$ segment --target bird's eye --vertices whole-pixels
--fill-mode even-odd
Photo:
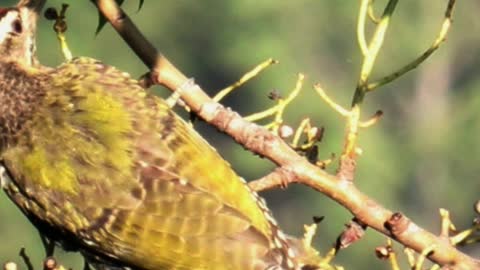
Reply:
[[[16,19],[18,20],[13,21],[12,23],[12,27],[13,31],[17,34],[21,34],[23,30],[22,24],[21,24],[20,20]]]

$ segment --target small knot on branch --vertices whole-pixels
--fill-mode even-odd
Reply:
[[[18,268],[17,264],[13,262],[6,262],[5,264],[4,262],[3,269],[6,270],[17,270]]]
[[[356,167],[356,160],[348,155],[341,156],[339,170],[337,173],[337,176],[340,180],[353,181],[355,175]]]
[[[410,220],[400,212],[395,212],[397,213],[392,214],[390,218],[385,222],[385,228],[390,231],[393,236],[397,236],[403,233],[408,227],[410,223]]]
[[[386,260],[386,259],[390,258],[391,254],[394,252],[391,246],[378,246],[380,247],[376,247],[375,250],[376,257],[382,260]]]
[[[342,234],[337,238],[336,247],[337,250],[346,248],[352,244],[362,239],[365,234],[365,229],[366,231],[367,226],[360,221],[354,218],[351,222],[345,225],[346,227]]]
[[[44,261],[44,270],[54,270],[56,269],[58,265],[57,260],[53,257],[46,257]]]

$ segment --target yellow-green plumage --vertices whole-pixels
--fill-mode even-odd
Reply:
[[[61,227],[67,225],[75,235],[83,235],[82,240],[115,256],[128,256],[133,264],[148,269],[157,269],[161,265],[173,264],[180,269],[250,269],[248,258],[268,253],[272,229],[267,218],[246,186],[215,151],[182,120],[173,113],[162,100],[147,93],[125,74],[91,59],[80,58],[49,72],[29,75],[45,81],[40,89],[31,90],[46,91],[32,118],[25,123],[25,129],[19,133],[18,142],[5,150],[1,157],[7,169],[30,197],[39,203],[28,202],[38,215],[50,225]],[[252,246],[242,242],[242,238],[252,241]],[[227,244],[232,251],[225,250]]]
[[[80,251],[92,262],[116,266],[128,266],[135,269],[170,270],[269,270],[296,269],[318,261],[313,250],[304,250],[299,241],[284,237],[261,201],[233,171],[217,152],[167,106],[163,100],[147,92],[125,73],[89,58],[77,58],[54,69],[40,66],[27,54],[19,58],[8,55],[22,55],[17,51],[34,47],[23,44],[29,41],[28,23],[20,33],[11,27],[13,21],[30,19],[20,9],[0,10],[0,162],[6,169],[12,181],[3,181],[2,186],[8,195],[47,238],[62,243],[64,247]]]

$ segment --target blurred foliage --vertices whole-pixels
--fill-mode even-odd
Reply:
[[[212,94],[240,77],[242,73],[271,56],[281,62],[224,100],[225,104],[244,114],[261,110],[271,104],[266,95],[274,88],[285,94],[294,87],[297,73],[302,71],[308,76],[302,93],[286,112],[288,123],[295,127],[304,116],[309,116],[317,125],[326,127],[326,135],[320,147],[320,156],[326,158],[333,152],[338,154],[342,146],[344,121],[321,101],[313,89],[313,83],[321,82],[328,94],[347,107],[350,103],[360,66],[360,55],[355,35],[358,1],[296,0],[250,0],[236,1],[214,0],[193,1],[189,0],[150,1],[144,2],[144,7],[138,12],[138,1],[125,1],[124,7],[146,36],[182,70]],[[454,16],[454,23],[447,41],[425,64],[407,75],[367,96],[364,108],[365,118],[380,108],[386,113],[379,124],[360,133],[360,144],[365,151],[359,160],[357,183],[362,190],[389,208],[404,212],[421,225],[433,232],[439,232],[439,206],[451,210],[453,219],[460,228],[469,225],[474,215],[472,205],[479,198],[480,150],[478,143],[480,132],[480,76],[480,22],[476,12],[480,7],[479,1],[458,1]],[[399,3],[373,74],[387,74],[415,57],[430,45],[439,29],[447,1],[403,1]],[[67,38],[73,54],[93,57],[139,76],[147,71],[142,64],[107,24],[97,37],[95,31],[98,21],[97,12],[89,1],[48,0],[47,5],[59,7],[63,2],[69,3]],[[271,191],[263,193],[282,227],[291,234],[300,234],[304,223],[310,223],[312,215],[325,215],[326,219],[321,223],[316,245],[324,251],[329,248],[352,215],[321,194],[301,186],[292,186],[285,190]],[[42,256],[41,245],[35,231],[2,193],[0,197],[0,240],[0,261],[19,260],[16,253],[24,245],[36,263]],[[198,123],[199,129],[245,179],[255,179],[269,172],[274,167],[271,163],[254,156],[205,124]],[[385,243],[384,237],[368,229],[366,238],[339,254],[338,261],[349,269],[389,269],[388,263],[375,259],[374,248]],[[40,61],[52,67],[61,63],[62,57],[50,22],[42,19],[38,44]],[[81,267],[79,258],[67,257],[67,266]],[[377,0],[374,5],[379,14],[386,1]],[[158,89],[163,96],[169,95],[167,91]],[[4,0],[5,5],[16,3]],[[471,249],[473,255],[479,251]]]

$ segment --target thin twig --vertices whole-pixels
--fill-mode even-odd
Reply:
[[[407,262],[412,269],[415,264],[416,259],[415,258],[415,251],[410,248],[404,248],[404,250],[403,250],[407,258]]]
[[[422,268],[426,257],[433,252],[434,252],[435,246],[433,245],[429,247],[428,247],[422,251],[418,257],[415,265],[413,269],[416,270],[421,270]]]
[[[251,181],[248,184],[251,189],[257,192],[261,192],[262,191],[267,190],[278,187],[284,188],[289,183],[294,182],[295,176],[291,172],[280,167],[277,167],[274,171],[267,175],[259,179]]]
[[[392,268],[392,270],[400,270],[400,265],[399,267],[398,259],[396,253],[393,249],[393,246],[391,238],[388,238],[387,243],[388,250],[390,251],[389,254],[389,261]]]
[[[448,239],[450,232],[451,231],[455,230],[455,227],[450,218],[450,214],[448,210],[442,208],[438,211],[440,212],[441,220],[441,229],[440,236],[445,238]]]
[[[445,13],[445,17],[438,35],[430,47],[422,54],[419,57],[393,73],[382,78],[375,82],[368,84],[365,91],[372,91],[400,77],[406,73],[416,68],[422,63],[439,48],[441,44],[445,41],[452,22],[452,14],[454,5],[456,0],[450,0],[448,4],[447,9]]]
[[[278,63],[278,61],[271,58],[270,58],[258,65],[256,67],[245,74],[237,81],[231,85],[223,89],[216,94],[213,98],[214,102],[218,102],[234,90],[247,82],[258,75],[261,72],[272,65]]]
[[[298,76],[297,81],[295,87],[285,99],[279,99],[278,104],[268,109],[245,117],[245,120],[252,122],[258,121],[265,118],[270,116],[275,115],[274,124],[281,124],[282,120],[282,116],[285,109],[287,105],[291,103],[298,95],[302,89],[303,83],[305,76],[301,72]]]
[[[308,129],[311,127],[310,120],[309,118],[306,118],[302,120],[299,126],[296,130],[293,138],[291,144],[294,148],[298,147],[300,140],[301,136],[306,132],[304,131]]]
[[[339,162],[339,168],[337,174],[340,178],[353,181],[356,169],[357,144],[358,132],[360,121],[361,112],[360,105],[363,101],[366,91],[366,87],[376,59],[383,44],[386,32],[388,28],[391,17],[399,0],[390,0],[384,10],[383,14],[379,23],[368,46],[368,51],[364,56],[359,79],[352,100],[352,108],[349,115],[346,126],[346,133],[344,147]],[[370,1],[366,1],[367,6]]]
[[[380,120],[383,115],[383,112],[380,110],[379,110],[375,112],[375,113],[369,120],[365,121],[359,123],[359,127],[363,128],[367,128],[372,126],[376,124]]]
[[[470,228],[460,232],[450,238],[450,240],[453,245],[464,244],[468,243],[468,240],[473,240],[469,238],[474,235],[476,233],[480,231],[480,226],[479,224],[475,224]]]
[[[29,257],[26,253],[26,252],[25,248],[21,248],[19,254],[22,259],[24,262],[28,270],[34,270],[34,267]]]
[[[382,46],[384,41],[385,35],[389,25],[391,17],[394,11],[397,4],[398,0],[389,0],[389,1],[384,11],[380,21],[376,28],[370,43],[368,47],[368,52],[364,57],[361,69],[360,76],[354,96],[352,103],[352,106],[361,103],[366,92],[366,88],[368,80],[371,74],[375,61]]]
[[[380,23],[380,19],[376,17],[374,13],[373,4],[374,0],[370,0],[368,8],[368,15],[372,22],[376,24]]]
[[[361,51],[364,56],[368,54],[369,50],[365,36],[366,16],[367,18],[368,9],[370,2],[370,0],[362,0],[360,6],[358,19],[357,26],[357,40]]]
[[[318,83],[314,85],[314,88],[316,91],[325,102],[326,103],[335,111],[339,113],[341,115],[345,117],[347,117],[350,115],[350,111],[344,108],[340,105],[331,99],[326,93],[322,87],[319,83]]]

